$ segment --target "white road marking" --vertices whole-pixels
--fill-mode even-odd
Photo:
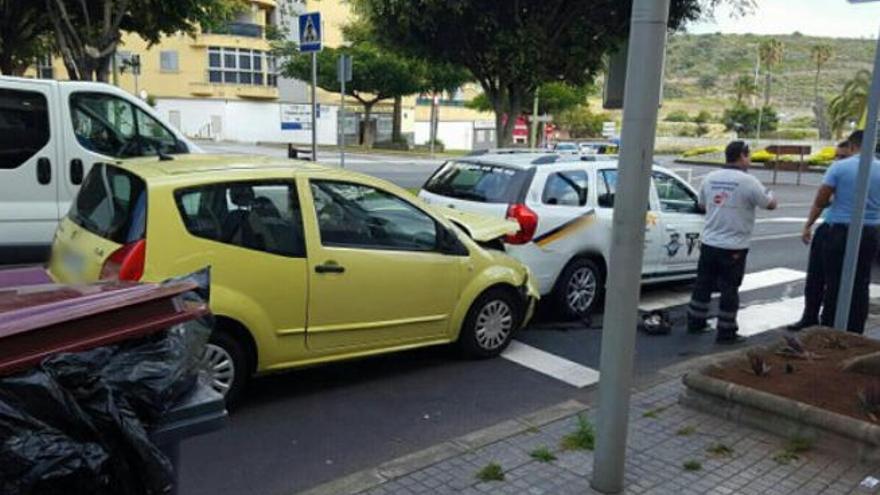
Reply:
[[[806,277],[805,272],[784,268],[775,268],[746,274],[739,292],[745,292],[781,284],[798,281]],[[639,307],[640,311],[652,311],[685,304],[689,302],[691,295],[690,291],[681,291],[666,290],[649,293],[642,297]]]
[[[807,219],[800,217],[765,217],[756,219],[756,224],[763,224],[786,223],[790,223],[805,224]],[[823,219],[818,219],[816,223],[821,223]]]
[[[599,379],[599,372],[596,370],[514,340],[501,355],[503,358],[566,383],[575,387],[582,388],[597,383]]]
[[[803,311],[805,298],[801,297],[789,298],[774,302],[751,305],[741,309],[738,313],[737,318],[739,329],[738,333],[746,337],[755,335],[793,323],[800,319]],[[880,285],[873,283],[870,287],[870,298],[880,297]],[[711,324],[714,328],[716,322]]]
[[[752,238],[752,242],[756,242],[772,240],[777,240],[793,238],[799,238],[803,235],[800,233],[789,233],[787,234],[778,234],[761,236],[757,236]]]

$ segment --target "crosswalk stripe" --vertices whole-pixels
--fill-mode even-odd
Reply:
[[[503,358],[576,387],[581,388],[597,383],[599,379],[599,372],[596,370],[514,340],[501,355]]]
[[[740,335],[747,337],[755,335],[793,323],[799,320],[804,308],[805,297],[788,298],[778,301],[747,306],[739,311],[737,317]],[[871,284],[870,293],[871,298],[880,297],[880,284]],[[713,327],[715,322],[711,322]]]
[[[794,282],[806,278],[805,272],[786,268],[775,268],[747,274],[744,278],[743,283],[740,288],[741,293],[786,283]],[[639,305],[640,311],[652,311],[687,304],[690,299],[691,294],[689,290],[681,291],[667,290],[644,293]]]

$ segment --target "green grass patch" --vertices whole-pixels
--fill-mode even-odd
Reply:
[[[697,428],[691,425],[689,425],[679,429],[676,431],[676,435],[681,436],[689,436],[697,432]]]
[[[812,450],[814,444],[813,440],[801,437],[791,437],[786,443],[783,450],[773,456],[773,460],[779,464],[786,465],[799,460],[801,455]]]
[[[546,447],[542,446],[532,451],[529,455],[534,459],[540,462],[548,463],[553,461],[558,458]]]
[[[702,465],[699,461],[695,460],[689,460],[683,463],[683,470],[694,472],[702,470]]]
[[[783,465],[787,465],[795,461],[799,460],[799,456],[795,453],[785,450],[784,450],[775,454],[772,459],[779,464]]]
[[[562,448],[566,450],[593,450],[595,447],[595,431],[593,426],[588,419],[581,415],[578,415],[578,425],[575,431],[563,437],[561,443]]]
[[[718,457],[728,457],[732,456],[734,452],[733,449],[726,445],[721,443],[716,443],[709,446],[706,450],[711,455]]]
[[[658,418],[660,414],[672,406],[662,406],[647,411],[642,414],[642,418],[649,418],[654,419]]]
[[[501,466],[497,463],[494,462],[487,465],[479,471],[477,472],[476,476],[479,480],[484,482],[497,481],[502,481],[506,478],[504,472]]]

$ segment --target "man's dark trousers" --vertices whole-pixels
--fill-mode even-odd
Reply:
[[[808,264],[805,288],[805,306],[801,321],[807,325],[814,325],[819,323],[819,316],[825,294],[826,283],[825,274],[825,254],[823,250],[830,229],[830,225],[822,223],[816,230],[811,243]]]
[[[721,294],[718,317],[717,340],[721,341],[734,339],[738,330],[736,318],[739,307],[739,296],[738,291],[744,276],[748,249],[734,250],[717,248],[703,243],[698,266],[698,273],[688,311],[688,330],[698,330],[705,328],[713,289],[717,287]]]
[[[869,309],[869,291],[872,263],[877,254],[879,238],[877,226],[866,226],[863,230],[856,268],[855,278],[848,322],[846,329],[851,332],[863,333]],[[830,224],[827,237],[823,246],[825,268],[826,288],[822,313],[822,325],[833,327],[848,232],[848,224]]]

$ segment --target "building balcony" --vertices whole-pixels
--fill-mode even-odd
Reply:
[[[277,1],[275,0],[250,0],[252,4],[253,3],[268,9],[273,9],[277,7]]]
[[[273,100],[278,99],[279,95],[278,88],[274,86],[220,83],[202,82],[191,82],[189,85],[189,92],[194,96],[210,98],[222,98],[226,99],[235,98],[259,100]]]
[[[262,39],[264,36],[264,30],[263,26],[255,23],[237,22],[230,22],[225,25],[210,29],[210,30],[204,34],[213,34],[237,36]]]

